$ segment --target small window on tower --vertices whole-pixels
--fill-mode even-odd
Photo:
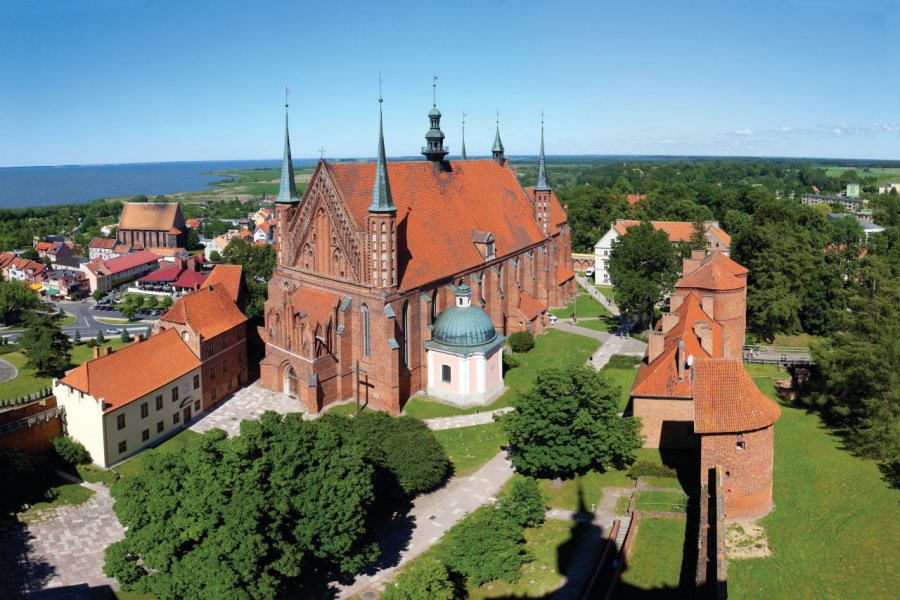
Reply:
[[[743,441],[738,441],[736,445],[736,449],[740,451],[744,450],[745,448],[745,442]]]
[[[441,372],[441,378],[443,382],[450,383],[452,378],[452,370],[450,365],[442,365]]]

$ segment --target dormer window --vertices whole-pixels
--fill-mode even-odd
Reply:
[[[490,232],[482,231],[475,231],[472,235],[472,240],[476,247],[482,255],[485,260],[493,260],[496,256],[495,245],[495,241],[492,234]]]

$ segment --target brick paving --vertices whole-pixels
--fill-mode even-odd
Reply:
[[[257,419],[263,412],[270,410],[283,414],[294,412],[303,412],[298,400],[284,394],[263,389],[257,381],[246,387],[239,390],[231,397],[200,417],[189,429],[198,433],[202,433],[213,428],[220,428],[227,432],[230,437],[238,434],[241,421]]]

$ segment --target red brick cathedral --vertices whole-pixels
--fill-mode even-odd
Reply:
[[[454,303],[453,287],[465,283],[471,288],[471,304],[482,307],[502,335],[519,330],[543,331],[548,307],[565,305],[575,292],[567,215],[547,182],[542,135],[538,182],[533,188],[523,188],[509,166],[497,128],[491,159],[466,160],[464,141],[460,160],[448,161],[438,108],[431,108],[423,161],[387,162],[381,124],[376,163],[319,162],[303,198],[297,197],[286,121],[281,187],[276,203],[277,266],[269,283],[263,334],[267,353],[261,364],[261,385],[297,397],[306,411],[317,412],[330,403],[357,397],[369,406],[397,414],[410,396],[427,388],[428,379],[425,345],[437,315]]]

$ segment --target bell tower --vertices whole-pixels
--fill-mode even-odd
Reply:
[[[499,129],[499,109],[497,109],[496,128],[495,139],[492,148],[492,158],[498,161],[501,166],[505,165],[507,160],[505,153],[504,147],[501,140]]]
[[[433,106],[428,115],[430,124],[430,128],[426,134],[426,145],[422,149],[422,153],[428,161],[433,163],[436,166],[441,166],[445,158],[449,151],[443,144],[445,136],[440,127],[441,112],[436,108],[436,88],[437,76],[433,75]]]
[[[545,164],[544,139],[544,130],[543,115],[542,113],[540,153],[538,176],[537,182],[534,188],[534,217],[545,237],[550,235],[550,198],[552,191],[547,178]]]
[[[285,87],[285,130],[283,160],[281,170],[281,179],[279,193],[275,201],[276,227],[276,264],[281,264],[282,257],[286,255],[289,236],[288,226],[296,211],[300,201],[297,192],[291,153],[288,122],[288,100],[289,90]]]
[[[369,284],[374,288],[392,288],[397,286],[397,234],[396,219],[397,209],[393,202],[386,164],[383,128],[382,104],[384,100],[379,96],[379,131],[378,152],[372,196],[366,220],[366,244]]]

